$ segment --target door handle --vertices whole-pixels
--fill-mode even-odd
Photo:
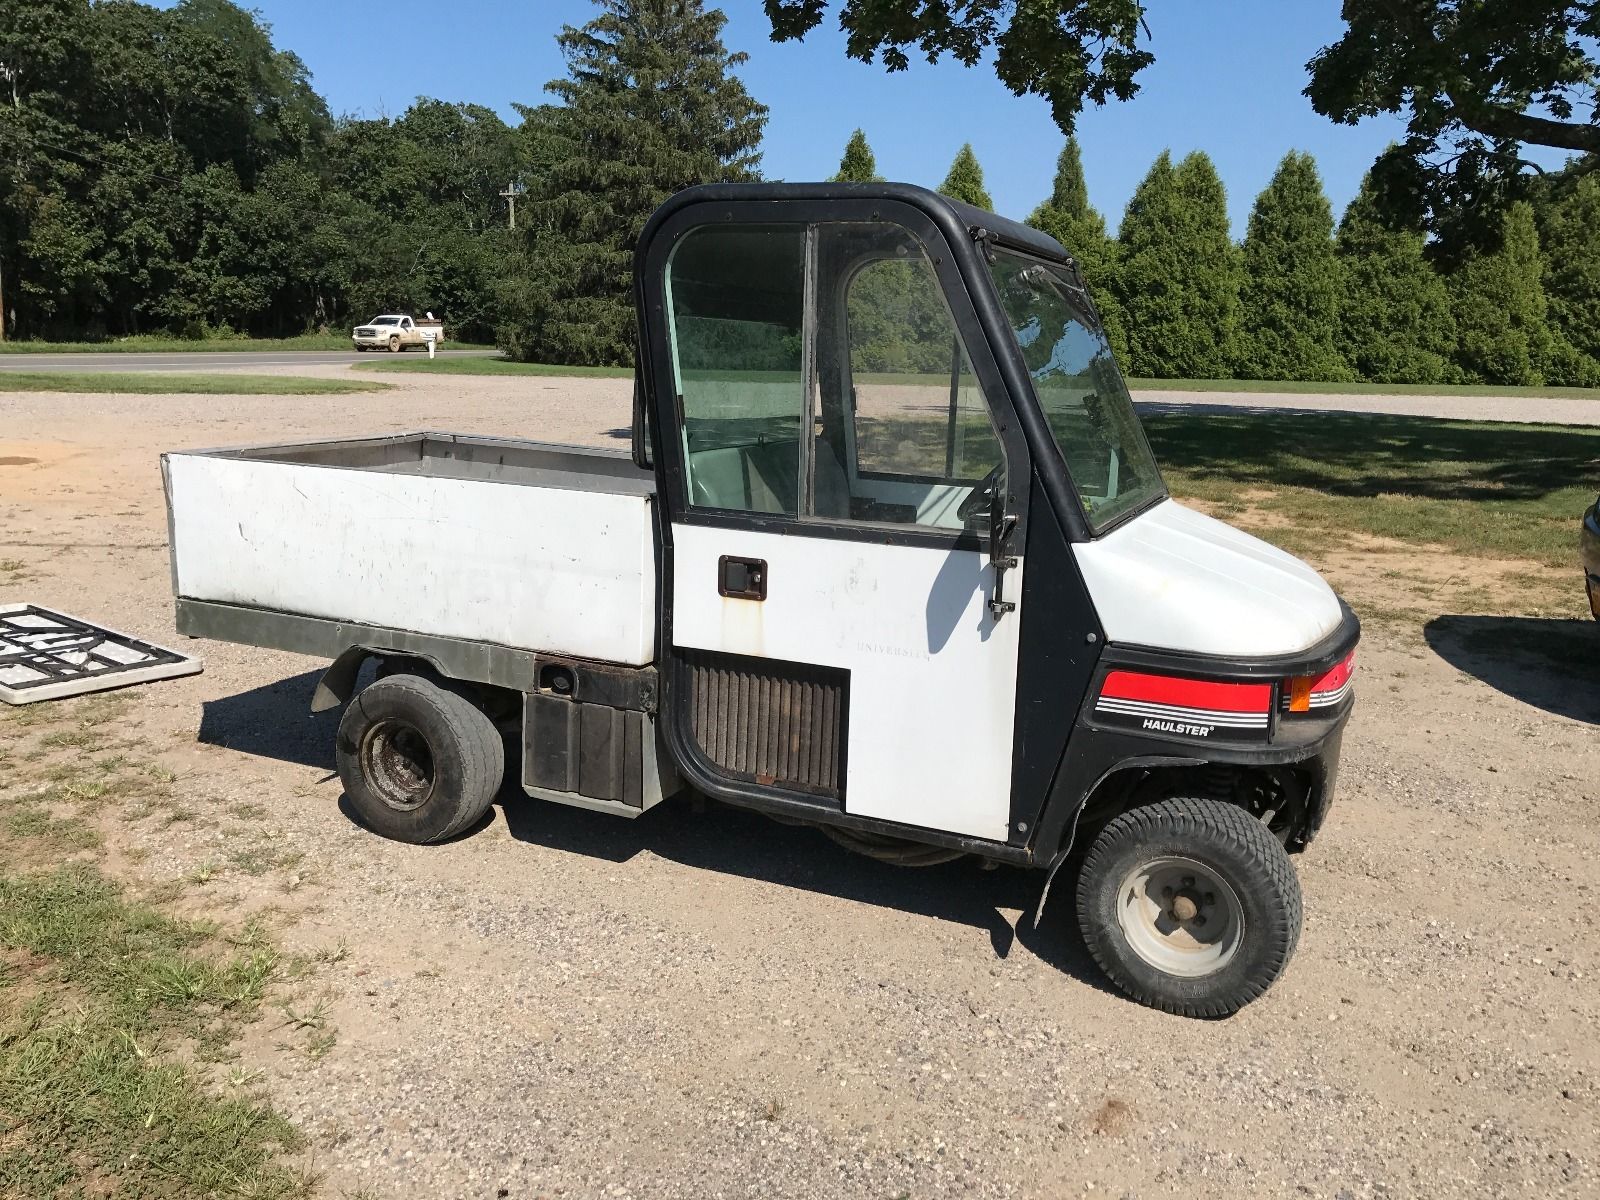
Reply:
[[[718,592],[722,597],[760,601],[764,601],[767,594],[767,562],[761,559],[724,555],[719,558],[718,573]]]

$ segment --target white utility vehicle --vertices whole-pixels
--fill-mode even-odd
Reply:
[[[380,314],[352,331],[352,344],[357,351],[384,350],[397,353],[409,348],[425,348],[430,341],[437,345],[443,342],[442,322],[428,318],[415,318],[406,314]]]
[[[501,788],[509,733],[531,797],[633,817],[681,789],[821,827],[843,843],[886,860],[923,865],[970,853],[1000,863],[1070,871],[1082,935],[1107,975],[1136,999],[1187,1015],[1227,1014],[1262,993],[1286,966],[1301,928],[1301,897],[1290,859],[1320,828],[1332,797],[1359,625],[1311,567],[1169,498],[1079,273],[1060,244],[1040,233],[911,186],[758,184],[699,187],[674,197],[648,222],[635,257],[640,346],[632,454],[440,433],[165,455],[179,631],[333,658],[312,708],[345,705],[335,754],[350,804],[380,834],[427,843],[473,828]],[[365,659],[379,660],[375,681],[355,691]]]

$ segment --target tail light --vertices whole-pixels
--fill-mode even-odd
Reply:
[[[1292,714],[1314,713],[1336,707],[1346,699],[1352,689],[1355,664],[1355,652],[1353,651],[1336,665],[1320,676],[1299,676],[1287,678],[1283,690],[1283,709]]]

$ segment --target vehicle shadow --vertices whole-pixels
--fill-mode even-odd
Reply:
[[[1600,623],[1572,619],[1465,615],[1442,615],[1424,625],[1424,636],[1431,649],[1447,662],[1509,696],[1555,715],[1600,725],[1600,688],[1597,684],[1595,663],[1600,662]]]
[[[310,713],[309,704],[322,671],[315,670],[202,704],[201,724],[196,737],[199,742],[259,756],[333,771],[334,767],[334,739],[341,712]]]
[[[644,851],[692,867],[984,930],[996,957],[1004,960],[1019,943],[1047,964],[1101,991],[1112,992],[1078,937],[1070,871],[1063,871],[1053,888],[1044,919],[1034,928],[1035,913],[1046,878],[1044,872],[1008,867],[987,871],[972,857],[935,867],[907,868],[880,863],[845,850],[816,829],[779,823],[753,812],[711,803],[698,806],[685,797],[674,798],[631,820],[527,797],[516,783],[516,750],[508,745],[508,777],[490,813],[459,837],[466,840],[499,820],[516,841],[622,865]],[[307,708],[321,671],[312,671],[203,704],[199,742],[332,772],[339,711],[311,714]],[[346,797],[340,794],[338,809],[352,824],[363,824]],[[1021,910],[1014,922],[1006,913]]]
[[[512,784],[501,792],[498,817],[515,840],[621,864],[644,850],[686,866],[985,930],[996,958],[1005,959],[1019,943],[1053,967],[1102,990],[1111,991],[1079,938],[1069,872],[1063,871],[1037,930],[1033,920],[1046,878],[1043,872],[1004,866],[987,871],[971,856],[935,867],[909,868],[881,863],[846,850],[814,828],[776,822],[754,812],[713,803],[695,805],[683,796],[670,800],[632,821],[526,797]],[[1014,924],[1004,910],[1021,910]]]

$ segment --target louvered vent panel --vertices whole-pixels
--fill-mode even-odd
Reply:
[[[849,672],[802,664],[701,651],[680,651],[688,669],[693,735],[706,757],[729,775],[751,781],[836,798],[840,797]]]

